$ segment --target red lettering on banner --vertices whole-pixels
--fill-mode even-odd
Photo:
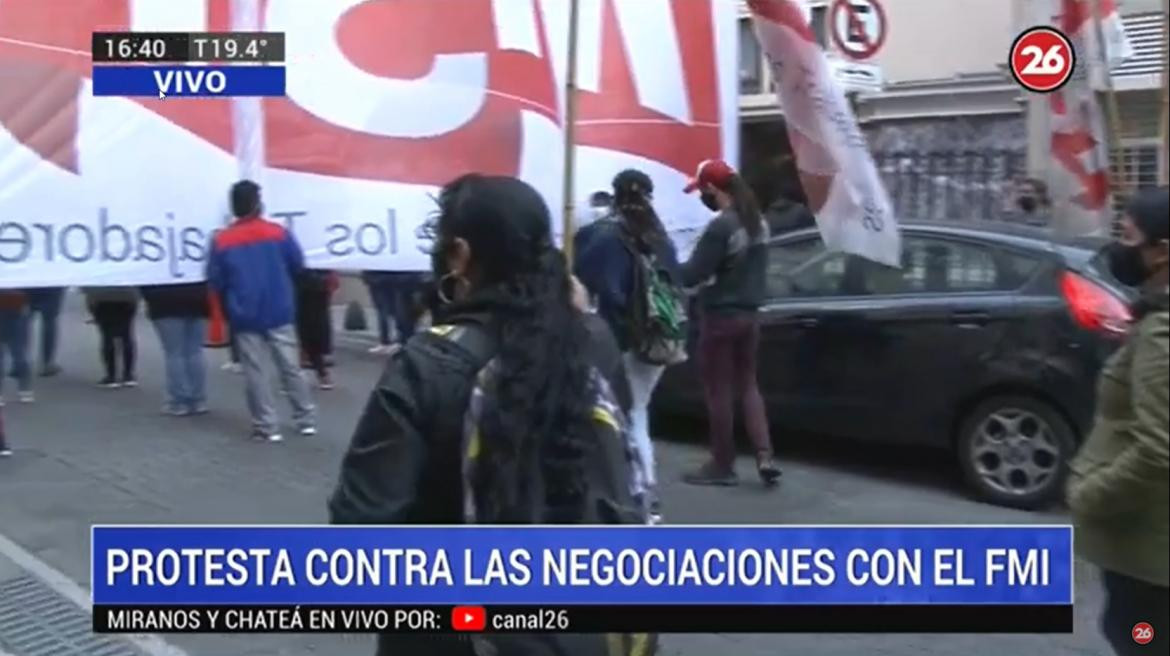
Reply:
[[[464,124],[443,133],[420,137],[388,136],[345,127],[313,113],[290,98],[264,99],[266,159],[269,166],[324,175],[439,185],[468,170],[499,174],[517,174],[523,145],[522,111],[537,112],[558,123],[562,120],[546,30],[539,0],[531,1],[538,54],[501,48],[496,36],[492,0],[458,0],[458,11],[437,11],[435,0],[367,0],[346,12],[333,27],[338,49],[349,64],[373,76],[408,81],[428,74],[439,55],[482,54],[487,60],[487,89],[481,106]],[[44,0],[0,0],[0,59],[0,124],[41,157],[64,169],[77,173],[78,98],[91,71],[89,50],[93,31],[126,31],[132,23],[130,0],[73,0],[66,15]],[[690,117],[683,121],[641,105],[613,1],[604,0],[600,90],[580,95],[578,143],[654,159],[681,171],[691,171],[697,161],[722,154],[719,79],[714,42],[712,0],[670,2]],[[134,101],[224,151],[234,152],[231,103],[218,99],[163,100],[144,98]],[[207,31],[231,30],[231,0],[207,0]],[[626,34],[636,39],[635,27],[627,26]]]
[[[712,8],[709,0],[670,3],[679,41],[682,67],[691,114],[691,123],[687,124],[641,105],[639,101],[616,13],[611,0],[604,0],[602,24],[601,84],[599,93],[580,92],[577,144],[625,152],[661,162],[679,171],[690,172],[702,160],[722,155],[720,125],[719,82],[712,21]]]
[[[519,170],[522,141],[521,111],[548,108],[544,113],[556,121],[556,91],[549,60],[524,52],[497,48],[491,0],[462,0],[456,12],[435,11],[433,0],[400,0],[396,2],[367,2],[352,9],[343,16],[336,30],[339,47],[354,65],[379,76],[411,80],[430,70],[436,56],[443,54],[482,53],[487,57],[489,91],[477,115],[458,129],[436,136],[416,138],[378,135],[340,127],[312,114],[288,98],[272,98],[265,101],[267,163],[274,167],[337,176],[440,185],[467,171],[515,176]],[[542,31],[539,39],[542,52],[549,51]]]
[[[43,0],[2,0],[0,4],[0,36],[8,40],[0,41],[0,123],[20,142],[46,160],[66,170],[77,173],[78,97],[91,70],[90,50],[93,31],[127,31],[131,23],[129,4],[126,0],[73,0],[65,14]],[[225,151],[232,152],[233,144],[230,105],[220,100],[200,99],[167,102],[154,99],[134,99],[140,104]],[[230,31],[229,0],[208,0],[208,31]]]

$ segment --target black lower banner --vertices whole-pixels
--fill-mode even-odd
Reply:
[[[93,609],[93,631],[100,633],[436,633],[465,632],[688,633],[1071,633],[1074,625],[1072,605],[586,605],[564,606],[226,606],[168,606],[95,605]]]

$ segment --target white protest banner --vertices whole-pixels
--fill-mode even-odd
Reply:
[[[466,171],[520,176],[543,192],[559,232],[568,0],[328,0],[97,0],[70,3],[68,11],[46,0],[0,0],[0,285],[144,284],[201,278],[207,240],[226,220],[226,189],[241,175],[253,175],[262,186],[267,214],[292,228],[314,268],[421,270],[429,265],[416,229],[433,213],[436,188]],[[679,244],[689,243],[710,214],[681,190],[697,162],[715,156],[737,158],[736,6],[728,0],[581,0],[576,181],[582,199],[608,186],[614,174],[626,167],[641,168],[656,181],[656,206]],[[244,25],[286,34],[287,97],[260,99],[173,99],[92,97],[90,47],[92,31],[225,31]]]
[[[790,0],[748,0],[758,37],[769,59],[801,180],[822,236],[828,248],[854,254],[891,266],[901,266],[901,241],[890,198],[881,180],[866,141],[841,90],[835,82],[825,54],[816,41],[798,5]]]
[[[1050,145],[1053,163],[1050,172],[1050,192],[1059,231],[1071,235],[1106,234],[1112,217],[1109,165],[1108,139],[1105,120],[1096,92],[1104,67],[1093,62],[1103,54],[1096,49],[1092,0],[1062,0],[1056,23],[1071,43],[1078,56],[1078,62],[1064,86],[1049,94],[1049,106],[1051,110]]]

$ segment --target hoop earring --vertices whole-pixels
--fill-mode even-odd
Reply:
[[[448,294],[446,290],[446,283],[453,281],[456,286],[464,279],[460,276],[452,271],[441,276],[436,287],[436,293],[440,302],[446,305],[454,302],[454,292]]]

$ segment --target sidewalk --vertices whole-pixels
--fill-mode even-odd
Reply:
[[[373,331],[349,333],[339,328],[335,390],[317,393],[321,414],[319,437],[289,437],[282,445],[247,441],[248,423],[239,376],[218,369],[227,356],[226,348],[208,352],[211,415],[178,420],[160,415],[163,365],[151,326],[139,321],[140,389],[102,390],[93,385],[99,378],[96,331],[76,312],[62,319],[62,377],[37,380],[37,404],[9,403],[4,412],[15,455],[0,462],[0,536],[73,582],[85,600],[89,576],[89,527],[96,523],[318,523],[326,520],[325,502],[334,484],[340,457],[385,360],[363,351],[375,341]],[[785,478],[779,489],[769,493],[752,484],[722,491],[679,485],[678,474],[703,456],[702,446],[660,442],[658,452],[668,522],[678,523],[1051,523],[1062,517],[1023,513],[972,502],[942,477],[904,465],[887,471],[838,455],[826,461],[785,461]],[[946,656],[1087,655],[1108,654],[1095,631],[1100,595],[1090,571],[1077,572],[1079,610],[1078,633],[1070,636],[953,636],[693,635],[664,637],[664,656],[860,656],[864,654],[940,654]],[[191,656],[369,656],[373,651],[371,636],[266,635],[246,636],[165,636]],[[0,656],[72,656],[71,652],[37,652],[8,644],[7,619],[0,610]],[[0,555],[0,584],[36,574]],[[122,656],[118,651],[81,653]]]

